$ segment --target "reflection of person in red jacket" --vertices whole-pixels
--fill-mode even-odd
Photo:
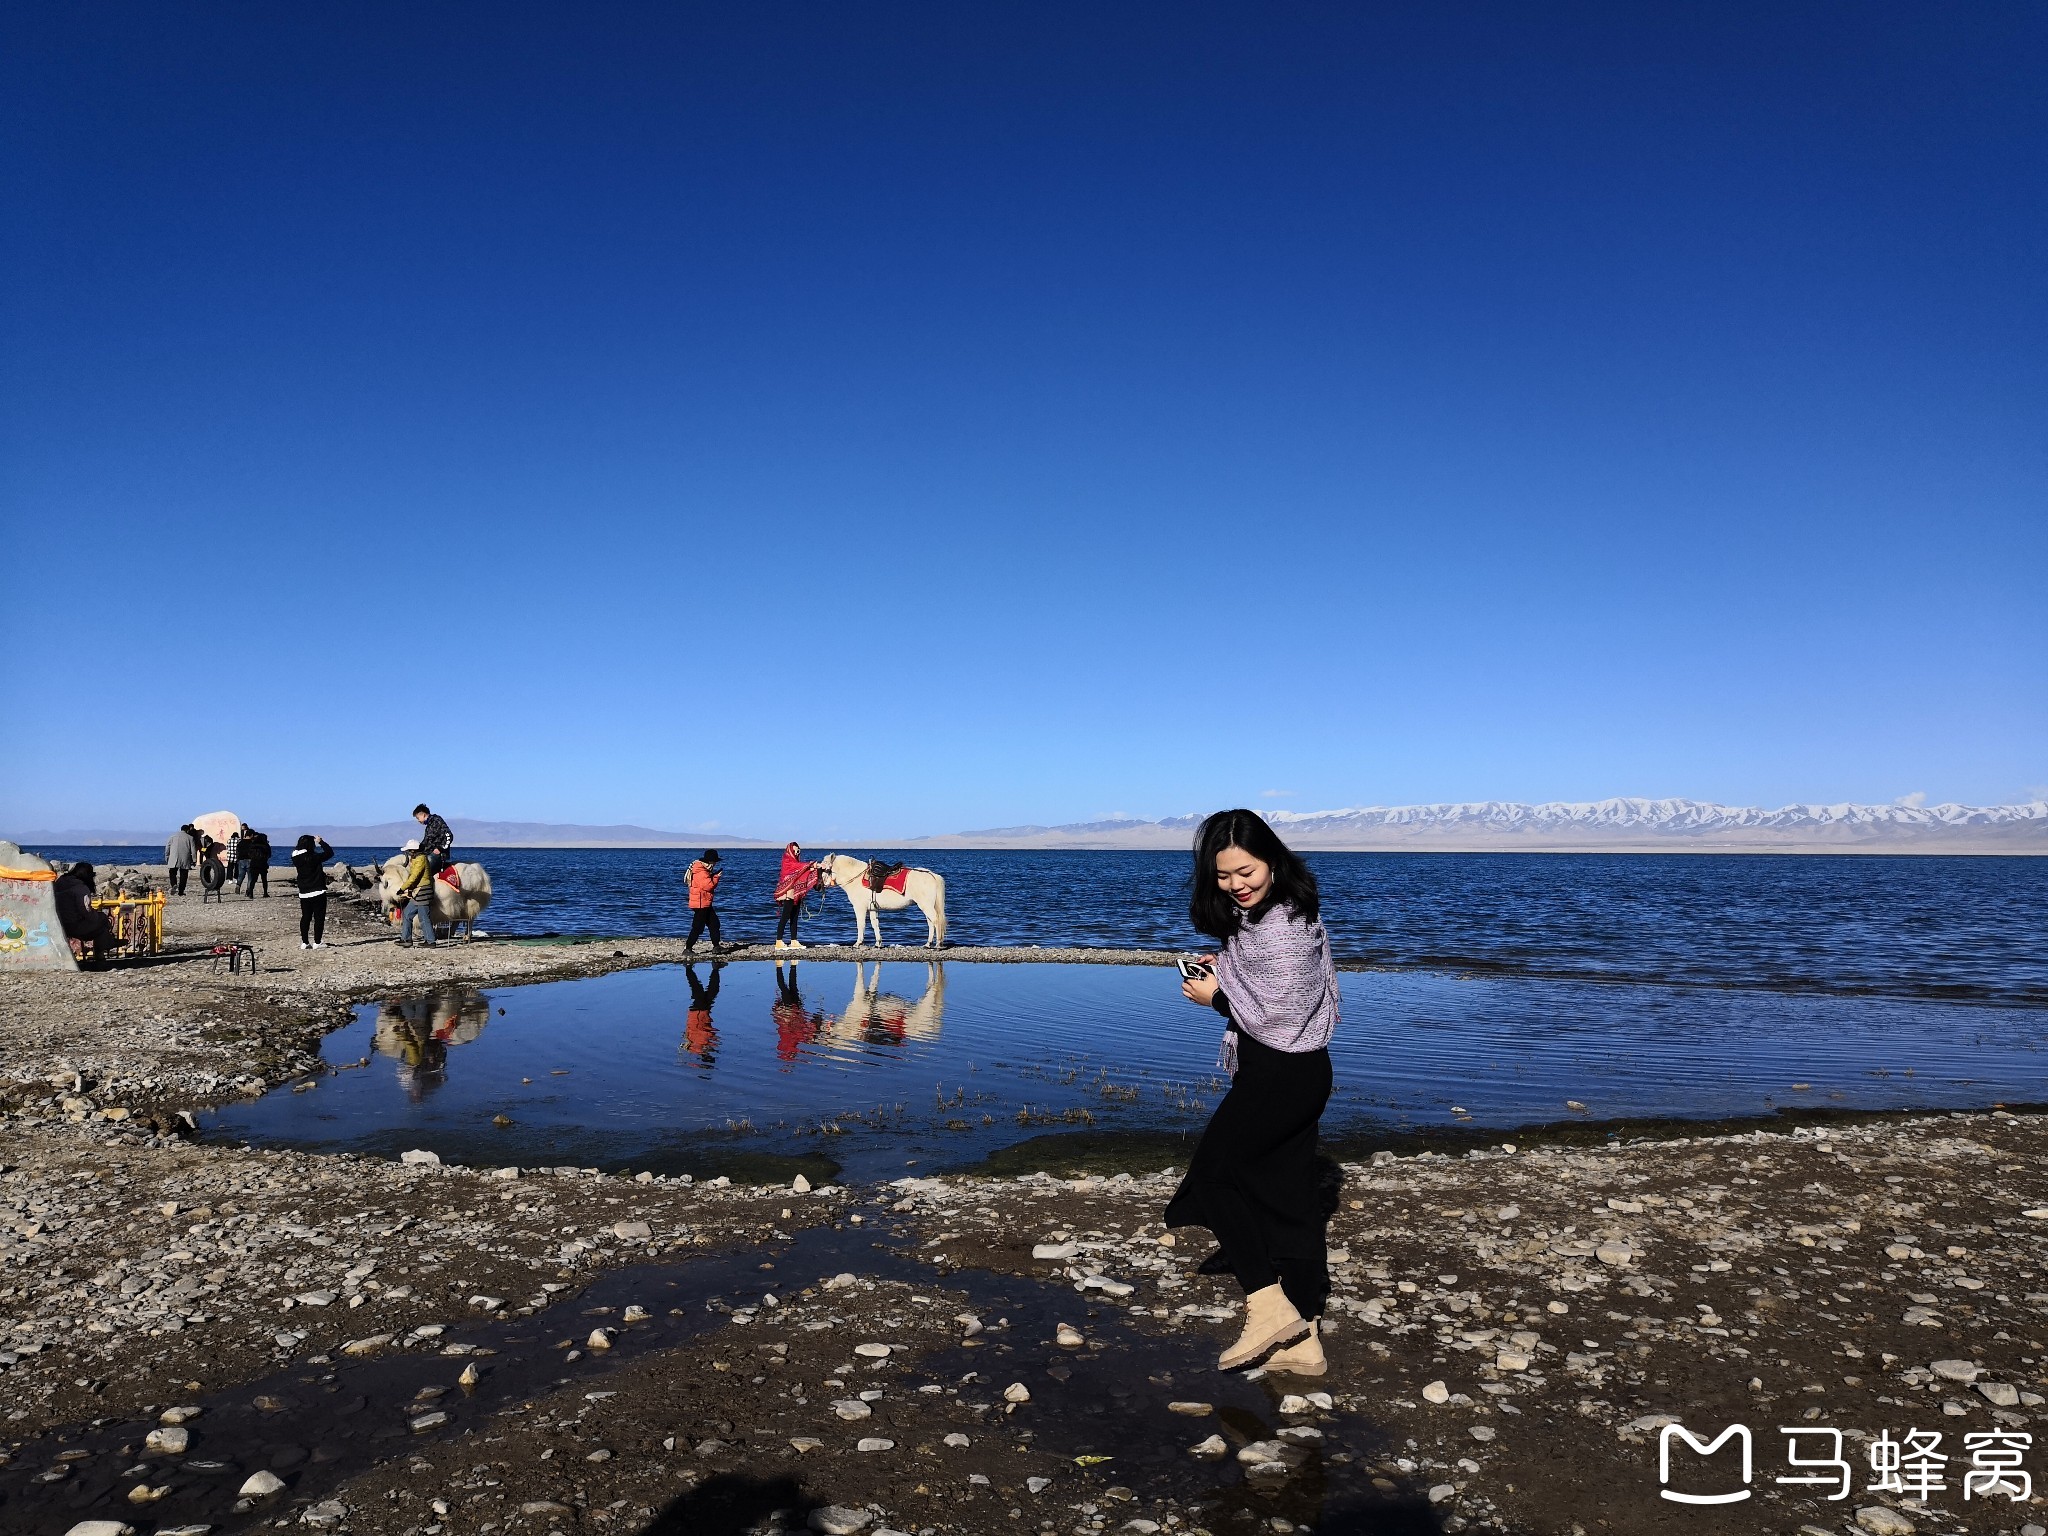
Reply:
[[[804,1047],[817,1039],[828,1022],[822,1013],[806,1011],[798,989],[795,961],[789,964],[785,978],[783,964],[779,960],[776,965],[777,1000],[771,1010],[777,1031],[777,1056],[783,1062],[793,1062],[800,1056]]]
[[[717,997],[721,981],[722,963],[714,960],[709,986],[701,984],[691,964],[686,961],[685,970],[692,997],[686,1020],[683,1048],[687,1053],[698,1058],[706,1068],[713,1066],[719,1037],[712,1021],[712,1009]]]
[[[707,849],[700,859],[692,862],[687,871],[688,903],[691,913],[691,923],[685,943],[685,953],[692,951],[700,934],[708,930],[714,956],[723,950],[719,920],[715,905],[716,890],[722,876],[719,867],[721,857],[717,849]]]

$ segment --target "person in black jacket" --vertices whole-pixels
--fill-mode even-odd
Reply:
[[[53,894],[61,928],[65,938],[78,944],[80,958],[104,959],[117,940],[113,925],[107,914],[90,905],[96,891],[96,871],[92,863],[82,862],[74,865],[54,883]]]
[[[247,869],[246,898],[255,899],[257,882],[261,880],[265,898],[269,898],[268,873],[272,861],[273,849],[267,835],[251,829],[244,829],[241,849]]]
[[[301,949],[322,948],[328,896],[324,864],[333,857],[334,850],[326,841],[303,833],[297,840],[291,856],[299,898]]]
[[[423,828],[419,843],[419,854],[426,859],[430,872],[437,874],[449,864],[451,857],[452,833],[446,821],[422,802],[413,809],[413,817]]]

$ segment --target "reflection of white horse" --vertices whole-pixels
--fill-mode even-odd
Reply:
[[[914,904],[923,912],[927,922],[926,948],[942,947],[946,941],[945,886],[944,878],[929,869],[913,868],[907,870],[902,890],[869,890],[865,880],[869,865],[866,860],[830,853],[819,862],[822,886],[842,888],[851,903],[856,919],[855,947],[862,945],[871,924],[876,948],[883,946],[878,911],[901,911]]]
[[[928,1042],[937,1039],[943,1020],[945,982],[943,965],[928,962],[925,992],[914,1002],[880,989],[882,967],[878,962],[871,983],[864,974],[864,967],[857,963],[854,994],[843,1014],[826,1017],[832,1038],[844,1041],[864,1040],[873,1043],[900,1043],[906,1040]]]

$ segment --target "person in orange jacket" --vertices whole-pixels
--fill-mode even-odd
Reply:
[[[692,952],[700,934],[709,931],[713,955],[723,952],[719,918],[715,905],[716,890],[722,875],[718,867],[722,860],[717,849],[707,849],[700,859],[692,862],[687,871],[688,903],[691,914],[691,923],[685,943],[685,954]]]

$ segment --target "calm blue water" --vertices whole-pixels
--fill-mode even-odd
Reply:
[[[2048,1101],[2048,860],[2015,858],[1314,854],[1339,955],[1373,969],[1347,972],[1329,1131],[1508,1126],[1570,1118],[1727,1117],[1798,1106],[1880,1109]],[[305,1094],[276,1093],[219,1117],[213,1134],[389,1153],[422,1144],[464,1161],[697,1168],[711,1151],[823,1152],[858,1176],[971,1163],[1001,1145],[1054,1130],[1198,1130],[1221,1087],[1212,1067],[1218,1024],[1179,999],[1174,973],[1151,967],[890,964],[870,997],[847,962],[806,961],[793,997],[761,962],[726,966],[717,997],[694,998],[687,973],[673,966],[598,979],[397,999],[328,1040],[327,1059],[348,1069]],[[1188,948],[1185,856],[1165,853],[942,851],[917,856],[947,877],[952,937],[959,944]],[[484,926],[496,935],[681,933],[686,850],[484,850],[497,895]],[[732,851],[721,904],[731,937],[770,937],[775,851]],[[853,927],[843,896],[829,894],[807,937],[845,941]],[[885,918],[885,937],[921,937],[915,914]],[[111,864],[113,850],[74,850]]]
[[[1317,853],[1310,857],[1326,896],[1326,920],[1341,957],[1377,967],[1551,980],[1598,980],[2048,1007],[2048,858]],[[945,850],[913,855],[947,877],[951,937],[956,944],[1189,947],[1199,942],[1185,921],[1187,856],[1164,853]],[[481,850],[496,896],[483,925],[492,934],[676,935],[686,930],[682,874],[694,850]],[[731,938],[772,938],[775,850],[732,850],[720,906]],[[806,936],[844,942],[853,932],[849,906],[831,892]],[[156,850],[50,849],[51,854],[110,863],[157,855]],[[923,921],[914,913],[883,917],[886,939],[921,940]],[[365,864],[388,850],[344,849],[341,856]]]
[[[328,1038],[323,1055],[342,1070],[304,1094],[281,1090],[212,1118],[208,1135],[387,1155],[420,1145],[458,1162],[710,1171],[729,1153],[826,1154],[858,1179],[965,1165],[1004,1145],[1050,1132],[1198,1131],[1224,1085],[1213,1066],[1221,1021],[1179,998],[1175,972],[1151,967],[889,963],[881,966],[812,960],[782,970],[761,962],[654,968],[589,979],[492,989],[451,988],[361,1009],[356,1023]],[[1934,1108],[2048,1100],[2048,1060],[2039,1010],[1913,1000],[1390,972],[1345,973],[1343,1023],[1333,1044],[1337,1089],[1324,1123],[1327,1134],[1457,1126],[1501,1127],[1584,1118],[1751,1116],[1778,1108]]]

